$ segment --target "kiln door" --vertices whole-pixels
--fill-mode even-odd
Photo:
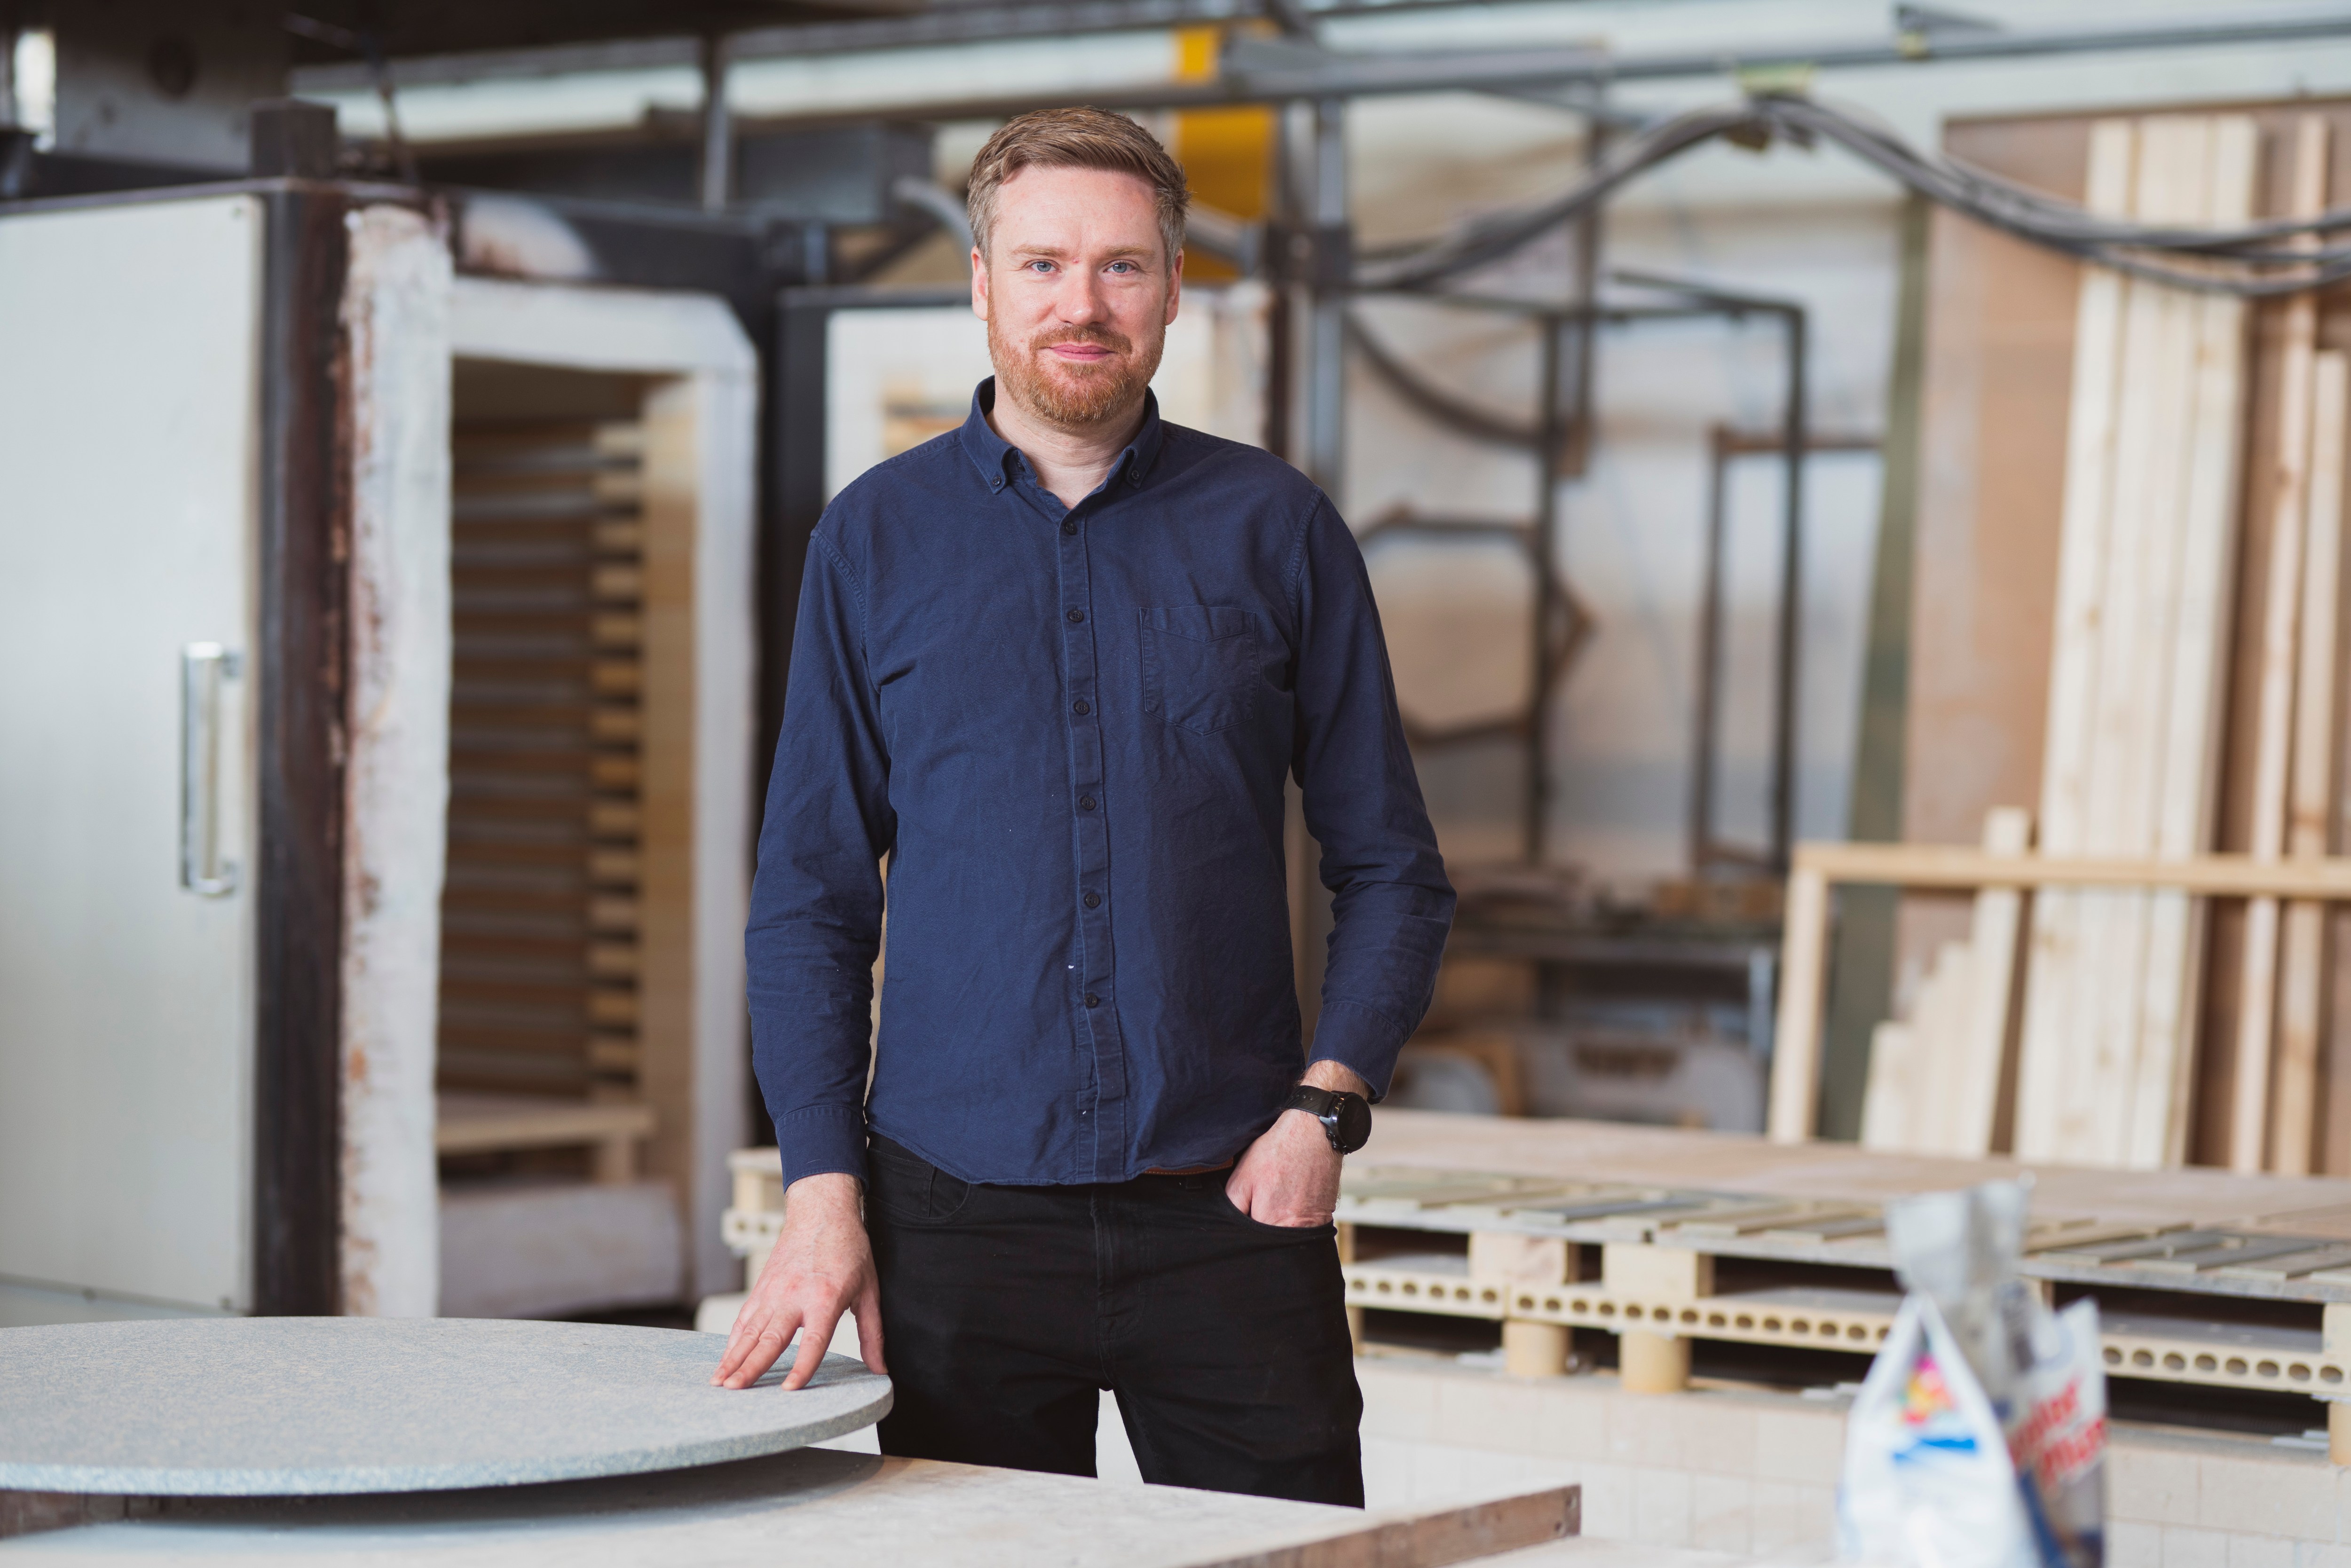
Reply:
[[[235,195],[0,217],[0,1277],[212,1310],[248,1307],[251,1296],[253,1039],[251,627],[256,529],[262,205]]]

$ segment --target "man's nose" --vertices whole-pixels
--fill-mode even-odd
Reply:
[[[1055,314],[1065,323],[1073,326],[1097,324],[1107,318],[1106,296],[1092,268],[1071,268],[1064,272],[1054,297]]]

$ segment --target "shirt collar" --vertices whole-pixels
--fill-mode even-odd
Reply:
[[[1013,466],[1019,452],[994,431],[987,419],[995,401],[996,381],[992,375],[977,384],[969,414],[958,434],[964,449],[992,491],[999,491],[1019,471]],[[1144,419],[1139,430],[1113,465],[1108,484],[1141,485],[1155,462],[1165,435],[1155,395],[1146,388]]]

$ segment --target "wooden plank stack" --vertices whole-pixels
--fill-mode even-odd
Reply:
[[[2079,287],[2039,820],[2042,854],[2184,863],[2215,848],[2235,645],[2256,638],[2259,679],[2238,696],[2237,733],[2250,737],[2250,855],[2257,862],[2326,857],[2335,840],[2346,406],[2346,358],[2321,350],[2317,297],[2296,295],[2281,310],[2272,449],[2246,452],[2252,362],[2246,304],[2085,267]],[[2045,886],[2032,894],[2011,1098],[1987,996],[2010,981],[1983,900],[2022,898],[2016,889],[1980,894],[1975,934],[1938,952],[1908,1020],[1881,1029],[1864,1140],[1878,1148],[1970,1154],[2009,1146],[2022,1159],[2146,1168],[2183,1164],[2197,1118],[2199,1031],[2208,957],[2206,899],[2158,882],[2138,887]],[[2224,1161],[2245,1172],[2312,1170],[2328,955],[2320,904],[2250,898],[2234,1007]],[[2264,139],[2249,115],[2157,115],[2090,127],[2086,204],[2095,213],[2179,225],[2231,226],[2253,217]],[[2328,208],[2328,120],[2309,113],[2270,141],[2297,217]],[[2270,530],[2241,633],[2234,623],[2241,514],[2247,489],[2269,498]]]
[[[2206,847],[2211,831],[2242,393],[2243,306],[2087,268],[2080,308],[2041,821],[2046,852],[2182,857]],[[2185,961],[2201,934],[2197,906],[2177,893],[2053,891],[2035,902],[2016,1110],[2016,1152],[2028,1158],[2144,1166],[2177,1162],[2185,1148],[2184,1075],[2198,967]],[[2258,142],[2251,121],[2240,117],[2178,117],[2103,121],[2093,131],[2089,204],[2094,212],[2158,223],[2233,225],[2250,217]]]
[[[643,547],[641,465],[645,438],[641,424],[486,421],[458,426],[453,517],[455,628],[447,884],[444,903],[439,1080],[445,1089],[628,1097],[638,1088],[640,926]]]

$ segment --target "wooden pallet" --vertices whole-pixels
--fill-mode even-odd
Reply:
[[[1531,1376],[1563,1374],[1573,1330],[1614,1333],[1627,1386],[1665,1392],[1686,1385],[1693,1341],[1868,1355],[1886,1338],[1900,1300],[1883,1229],[1882,1198],[2020,1175],[2004,1160],[1884,1156],[1852,1145],[1786,1145],[1744,1136],[1626,1125],[1383,1111],[1374,1121],[1375,1163],[1350,1164],[1339,1206],[1343,1277],[1351,1312],[1396,1312],[1497,1322],[1510,1370]],[[2279,1392],[2327,1400],[2351,1392],[2351,1182],[2194,1170],[2135,1174],[2053,1166],[2038,1169],[2022,1273],[2055,1296],[2098,1295],[2109,1374],[2190,1388]],[[777,1238],[785,1197],[776,1150],[749,1148],[729,1156],[736,1187],[724,1234],[755,1275]]]
[[[1544,1180],[1515,1174],[1375,1167],[1351,1172],[1337,1214],[1350,1234],[1345,1279],[1350,1307],[1544,1324],[1682,1342],[1698,1340],[1869,1354],[1886,1337],[1899,1304],[1878,1205],[1863,1200],[1780,1198],[1730,1192]],[[2043,1221],[2030,1231],[2021,1273],[2055,1286],[2174,1299],[2177,1308],[2104,1313],[2104,1358],[2111,1375],[2199,1386],[2306,1394],[2324,1400],[2351,1388],[2351,1238],[2227,1226],[2076,1219]],[[1849,1270],[1854,1282],[1717,1291],[1717,1264],[1734,1259]],[[1504,1236],[1563,1243],[1552,1279],[1510,1278],[1479,1266],[1489,1239]],[[2305,1327],[2231,1317],[2232,1301],[2303,1302],[2310,1308]],[[1467,1237],[1467,1248],[1417,1248],[1405,1235]],[[1539,1375],[1565,1369],[1513,1354],[1513,1370]],[[1687,1348],[1669,1364],[1664,1387],[1687,1379]],[[1588,1249],[1599,1252],[1597,1276],[1588,1278]]]

